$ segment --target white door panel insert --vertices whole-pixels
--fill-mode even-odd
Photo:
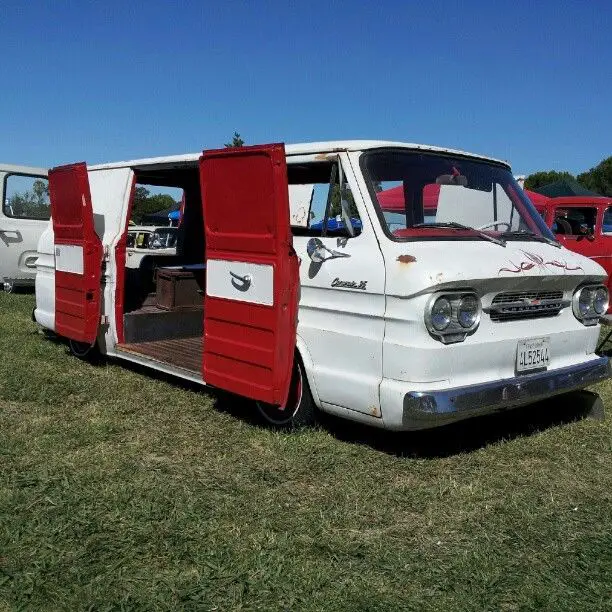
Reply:
[[[56,245],[55,252],[56,270],[58,271],[72,273],[82,275],[84,270],[83,257],[83,247],[76,245]]]
[[[274,269],[272,265],[258,264],[234,261],[220,260],[213,260],[209,259],[206,263],[206,292],[208,296],[222,298],[270,306],[274,304]]]

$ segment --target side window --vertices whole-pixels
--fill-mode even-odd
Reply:
[[[602,233],[607,234],[612,234],[612,207],[610,207],[605,210],[603,219],[602,228]]]
[[[362,226],[355,202],[348,183],[344,180],[340,183],[340,170],[337,163],[319,162],[306,164],[288,164],[288,173],[291,227],[294,235],[323,236],[349,236],[343,215],[342,199],[346,213],[350,220],[355,235],[359,234]]]
[[[3,211],[6,216],[27,219],[48,220],[50,216],[50,203],[48,182],[47,178],[15,174],[10,174],[5,177]]]
[[[555,234],[575,236],[585,236],[594,233],[597,213],[597,209],[589,207],[570,207],[566,208],[560,207],[555,210],[555,216],[552,228]]]

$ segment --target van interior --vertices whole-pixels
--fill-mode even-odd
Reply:
[[[149,191],[182,193],[184,208],[182,219],[177,231],[176,255],[162,255],[148,254],[142,260],[138,268],[124,267],[122,305],[122,311],[118,308],[117,316],[123,319],[123,340],[117,349],[142,355],[189,371],[198,375],[202,372],[203,320],[205,277],[204,255],[205,251],[201,196],[198,165],[195,161],[193,165],[184,164],[179,167],[135,169],[136,186],[145,188]],[[134,217],[134,196],[132,196],[131,216]]]

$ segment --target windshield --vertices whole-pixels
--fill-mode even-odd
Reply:
[[[498,236],[504,240],[537,239],[555,239],[507,167],[493,163],[445,155],[393,149],[382,149],[365,153],[361,159],[364,175],[384,228],[390,237],[397,240],[446,239],[478,239]]]

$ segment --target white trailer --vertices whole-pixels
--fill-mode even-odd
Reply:
[[[0,209],[0,288],[10,292],[15,287],[33,286],[36,270],[37,248],[38,240],[49,222],[50,208],[48,191],[47,170],[32,167],[0,164],[0,187],[2,202]]]

